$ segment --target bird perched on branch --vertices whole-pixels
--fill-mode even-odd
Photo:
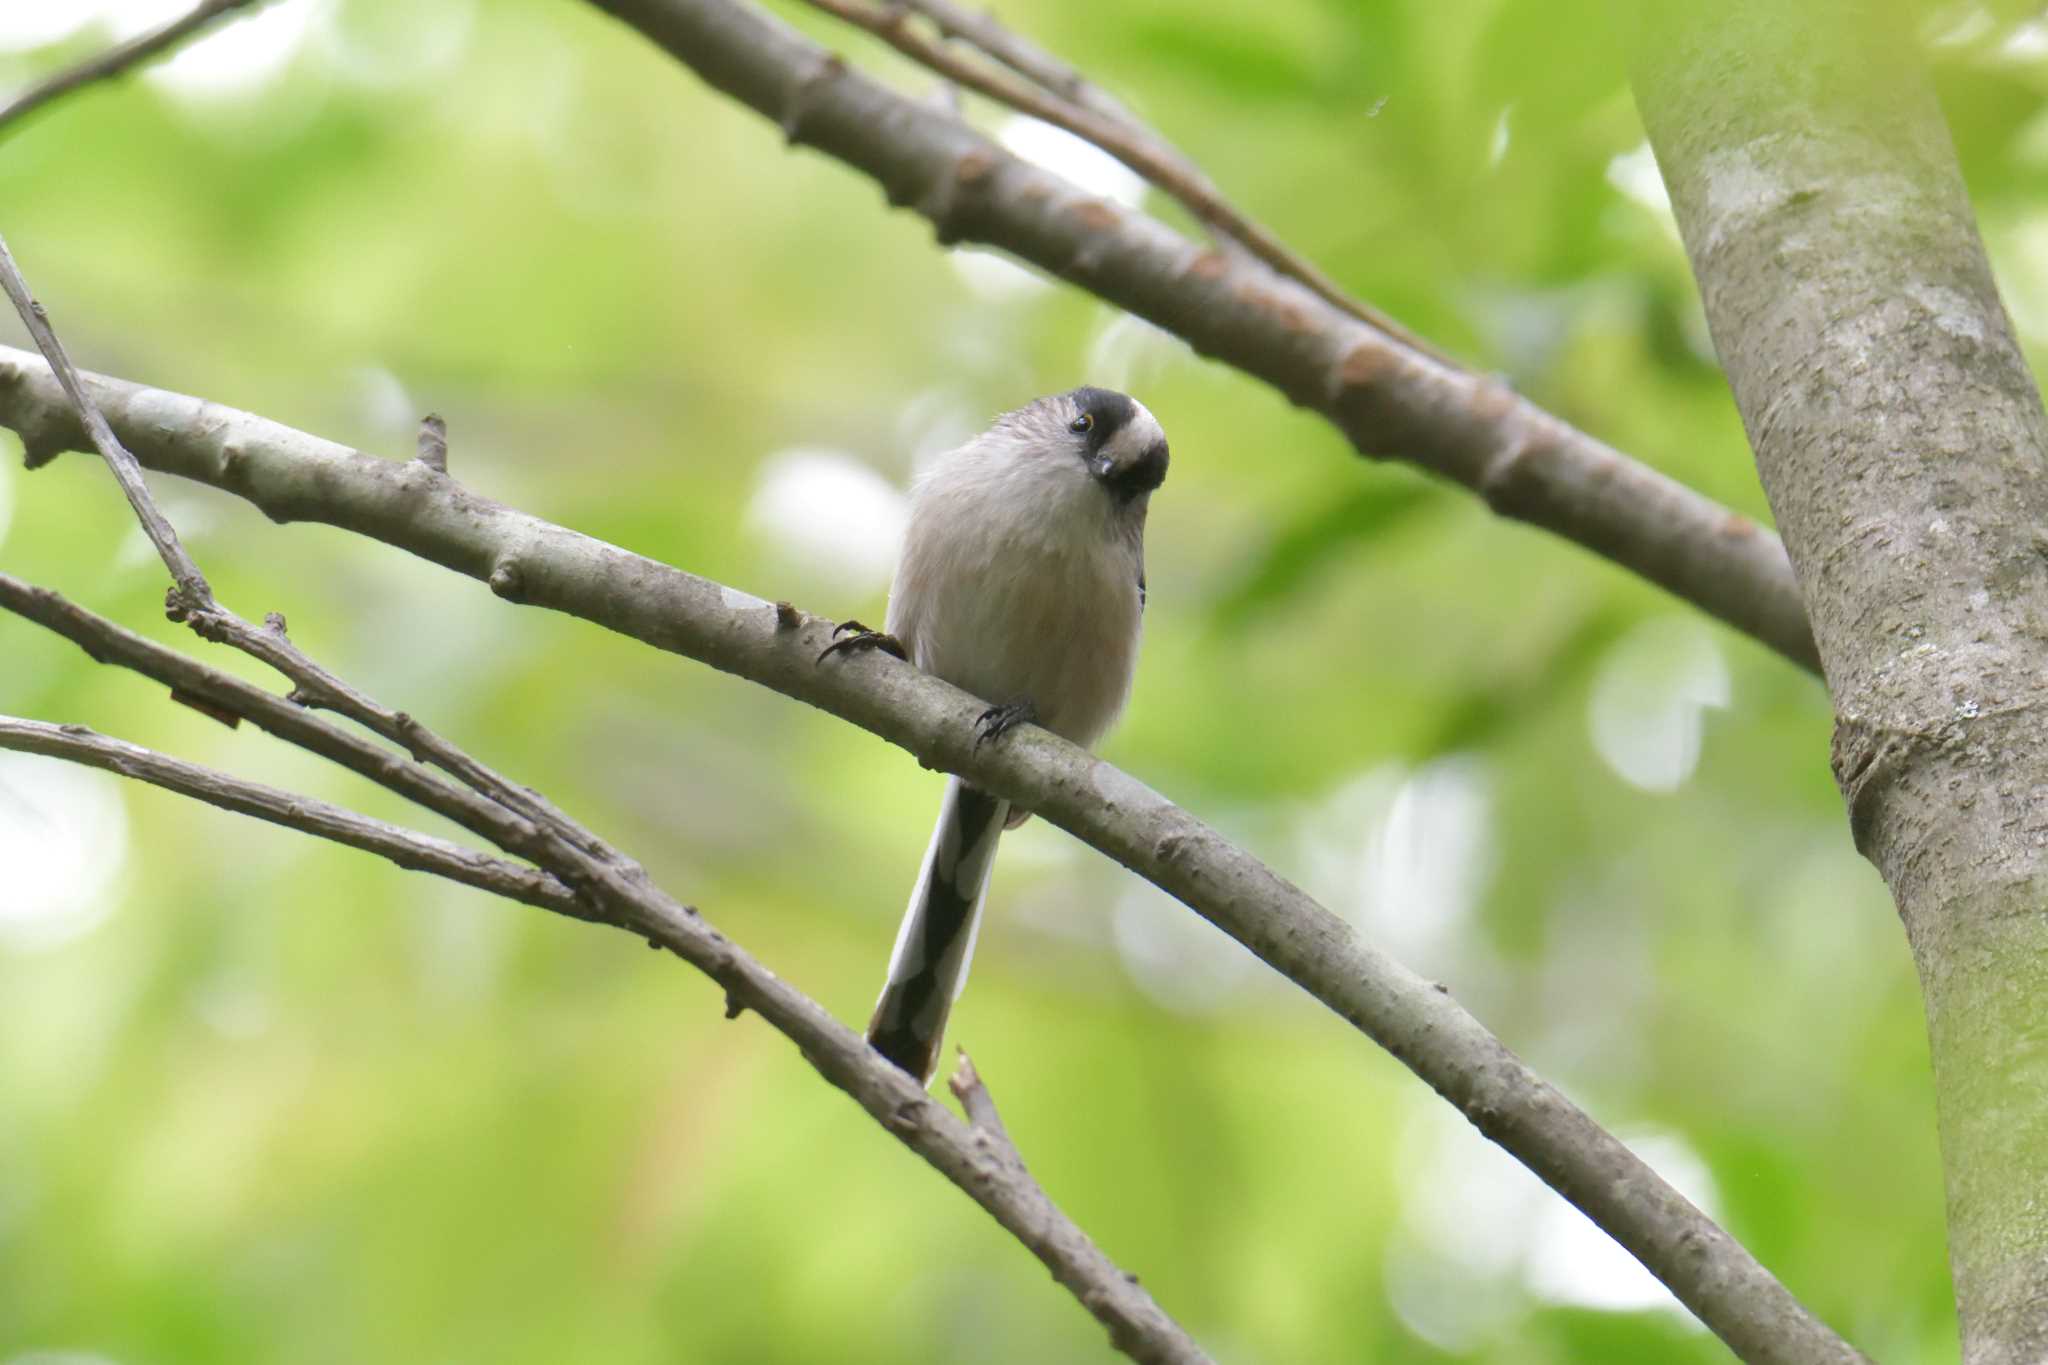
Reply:
[[[855,648],[880,647],[994,704],[979,718],[977,744],[992,741],[1017,724],[1032,722],[1085,747],[1107,731],[1129,697],[1146,597],[1143,536],[1150,495],[1164,481],[1170,456],[1163,428],[1143,405],[1122,393],[1085,387],[1042,398],[997,419],[988,431],[935,461],[913,487],[910,518],[882,633],[848,621],[826,655]],[[898,1066],[928,1084],[936,1069],[946,1016],[965,981],[998,837],[1029,814],[952,777],[893,951],[888,977],[867,1032],[871,1043]]]

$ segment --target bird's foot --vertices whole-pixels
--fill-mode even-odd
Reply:
[[[1036,722],[1037,716],[1035,708],[1030,701],[1024,700],[991,707],[979,715],[976,724],[977,734],[976,747],[998,739],[1019,724]]]
[[[833,641],[818,656],[819,664],[835,653],[879,649],[907,662],[907,652],[901,641],[892,634],[873,630],[856,620],[849,619],[835,627]]]

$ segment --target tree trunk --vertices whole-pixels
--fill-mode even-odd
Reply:
[[[1722,0],[1647,7],[1634,46],[1635,93],[1662,167],[1720,354],[1806,601],[1836,712],[1834,766],[1859,848],[1885,876],[1904,921],[1922,982],[1930,1031],[1949,1206],[1950,1252],[1967,1363],[1991,1365],[2048,1358],[2048,897],[2048,470],[2042,403],[1997,295],[1943,119],[1908,26],[1871,0]]]

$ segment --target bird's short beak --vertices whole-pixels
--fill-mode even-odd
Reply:
[[[1107,479],[1114,469],[1114,461],[1106,454],[1097,454],[1090,462],[1091,471],[1097,479]]]

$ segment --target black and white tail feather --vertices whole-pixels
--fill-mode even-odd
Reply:
[[[1141,404],[1120,393],[1086,387],[1043,399],[1000,417],[988,432],[936,461],[913,489],[910,521],[891,594],[886,632],[869,637],[900,645],[916,665],[1078,744],[1090,745],[1108,729],[1128,697],[1141,633],[1145,589],[1143,534],[1150,495],[1165,478],[1169,451],[1161,426]],[[1029,817],[1027,812],[952,778],[893,952],[888,977],[868,1031],[871,1043],[903,1069],[928,1084],[937,1067],[947,1016],[965,981],[1000,833]]]
[[[900,1068],[928,1082],[936,1070],[947,1017],[965,983],[977,936],[997,845],[1010,811],[1010,803],[952,779],[948,782],[944,802],[891,957],[887,980],[868,1028],[870,1043]]]

